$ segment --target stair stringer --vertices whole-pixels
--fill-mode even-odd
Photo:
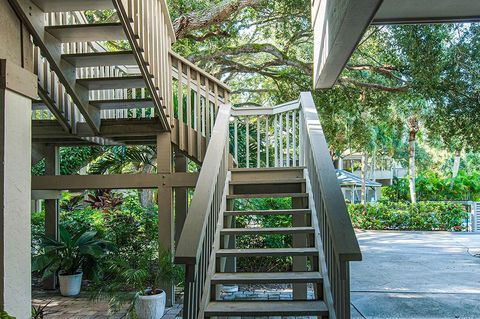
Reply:
[[[336,319],[335,308],[334,309],[333,297],[331,291],[331,286],[329,277],[328,268],[325,261],[325,257],[321,238],[319,222],[318,216],[315,205],[315,202],[313,198],[314,194],[311,185],[307,169],[305,167],[304,171],[304,175],[306,183],[306,191],[308,195],[309,207],[311,211],[311,224],[315,231],[315,246],[318,250],[319,254],[318,263],[319,261],[319,268],[322,274],[323,278],[323,299],[328,309],[329,315],[329,319]]]

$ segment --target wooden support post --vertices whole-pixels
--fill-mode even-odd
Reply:
[[[45,199],[45,235],[55,240],[58,240],[59,234],[59,203],[58,199]],[[60,175],[60,161],[59,148],[55,146],[51,145],[46,148],[45,159],[45,175]],[[43,281],[43,285],[44,289],[49,289],[51,290],[56,289],[57,283],[57,276],[50,276]]]
[[[307,284],[293,284],[293,300],[307,300]],[[300,256],[298,257],[293,257],[293,272],[302,272],[307,271],[307,256]],[[293,247],[296,248],[302,247],[306,247],[307,241],[307,234],[293,234]],[[306,227],[306,216],[303,214],[293,215],[292,227]],[[300,198],[292,198],[292,209],[299,209],[308,208],[308,200]]]
[[[172,205],[173,201],[173,195],[172,188],[166,181],[158,187],[158,194],[157,198],[158,202],[158,220],[159,234],[158,239],[161,248],[170,251],[174,256],[174,222]],[[172,173],[172,158],[171,133],[170,132],[157,135],[157,173],[162,176],[167,180],[168,175]],[[169,306],[173,305],[174,301],[174,288],[172,283],[165,283],[163,289],[166,293],[167,296],[166,305]]]
[[[175,188],[175,247],[176,247],[182,231],[185,221],[187,215],[188,207],[188,188],[184,187],[179,188]],[[175,155],[175,172],[187,172],[188,168],[188,162],[186,156],[177,151]]]

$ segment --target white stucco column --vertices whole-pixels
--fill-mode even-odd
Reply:
[[[31,101],[36,95],[36,78],[34,74],[5,60],[0,60],[0,307],[16,318],[29,318],[31,310],[31,259],[30,255],[31,237],[30,221],[31,217]]]

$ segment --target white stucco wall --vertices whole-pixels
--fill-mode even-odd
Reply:
[[[0,212],[3,216],[1,245],[3,246],[3,258],[0,270],[4,289],[0,292],[5,310],[11,315],[19,319],[25,319],[30,318],[31,306],[31,261],[30,252],[31,238],[30,217],[31,199],[30,201],[31,189],[31,101],[27,98],[6,89],[4,101],[0,101],[0,125],[4,127],[4,156],[3,160],[4,166],[0,168],[0,174],[3,174],[3,195],[0,191],[1,205]]]

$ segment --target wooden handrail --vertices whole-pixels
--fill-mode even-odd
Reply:
[[[229,153],[224,151],[228,144],[229,121],[231,110],[231,105],[224,105],[219,108],[217,118],[212,133],[212,137],[208,146],[204,161],[195,189],[195,191],[175,254],[175,262],[181,264],[196,265],[201,251],[201,247],[207,226],[207,214],[209,213],[220,167],[223,160]]]
[[[310,92],[301,93],[300,101],[306,133],[305,138],[309,138],[314,162],[316,167],[316,171],[311,173],[317,175],[322,196],[329,225],[334,230],[331,234],[335,254],[340,262],[362,260],[362,255],[357,240],[338,181],[330,154],[316,108],[312,96]]]
[[[179,241],[175,255],[175,263],[185,265],[185,276],[184,309],[183,317],[189,319],[203,318],[202,314],[208,294],[205,290],[209,283],[211,270],[215,267],[214,248],[215,243],[218,239],[221,222],[220,216],[226,208],[225,197],[228,188],[229,146],[228,140],[229,124],[231,105],[222,105],[219,109],[216,121],[212,131],[212,136],[205,157],[204,163],[202,167]]]

